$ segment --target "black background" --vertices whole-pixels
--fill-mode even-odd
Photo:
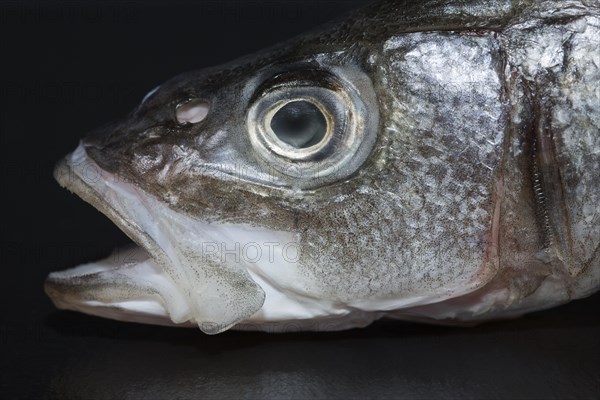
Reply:
[[[1,266],[0,397],[5,398],[143,399],[210,398],[445,398],[598,398],[600,393],[600,295],[512,321],[492,323],[474,328],[447,328],[383,321],[365,329],[336,333],[275,334],[228,332],[211,338],[194,329],[164,328],[123,323],[55,310],[41,287],[48,272],[105,256],[114,248],[129,241],[116,227],[90,206],[58,186],[50,176],[54,162],[76,147],[78,140],[85,132],[128,113],[152,87],[180,72],[217,64],[285,39],[360,5],[366,1],[228,1],[86,3],[2,2],[0,7],[1,95]]]

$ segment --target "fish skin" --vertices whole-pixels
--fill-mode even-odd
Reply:
[[[322,304],[322,312],[306,319],[260,316],[261,309],[272,293],[259,284],[251,266],[199,263],[201,249],[181,244],[179,268],[157,249],[156,238],[142,231],[139,221],[108,204],[90,183],[73,177],[73,157],[60,163],[55,173],[59,182],[111,217],[131,238],[147,250],[187,299],[189,310],[180,312],[168,299],[160,298],[174,323],[193,323],[209,334],[229,329],[298,330],[329,330],[363,326],[382,316],[436,323],[467,323],[511,317],[557,305],[592,294],[600,288],[600,94],[597,86],[600,79],[600,7],[594,1],[381,1],[320,30],[222,66],[183,74],[161,85],[123,121],[90,134],[81,141],[86,157],[105,174],[135,187],[147,203],[158,204],[177,228],[198,222],[204,230],[212,226],[249,226],[249,236],[270,232],[293,241],[300,255],[289,276],[278,270],[262,271],[277,293],[300,304]],[[351,112],[360,139],[300,166],[301,176],[282,173],[286,161],[265,159],[250,137],[256,121],[247,121],[253,106],[268,98],[277,84],[292,93],[305,83],[343,93],[342,102]],[[66,293],[84,297],[99,290],[49,278],[46,289],[60,308],[76,308]],[[191,98],[202,98],[211,105],[206,119],[197,124],[179,125],[174,114],[178,105]],[[197,287],[221,289],[211,297],[195,291]]]

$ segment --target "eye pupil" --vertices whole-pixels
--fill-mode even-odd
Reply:
[[[328,128],[326,119],[321,110],[309,101],[291,101],[279,109],[271,119],[271,129],[280,140],[296,148],[308,148],[318,143],[325,137]]]

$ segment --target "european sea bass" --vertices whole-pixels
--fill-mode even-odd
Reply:
[[[458,1],[381,1],[319,30],[219,67],[183,74],[152,90],[125,120],[89,134],[54,170],[57,181],[108,216],[138,245],[121,255],[48,275],[45,289],[57,307],[116,319],[164,325],[198,326],[211,335],[232,328],[276,331],[345,329],[365,326],[382,317],[448,324],[512,317],[587,296],[600,288],[600,8],[597,1],[468,0]]]

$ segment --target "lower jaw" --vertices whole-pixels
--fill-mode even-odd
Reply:
[[[118,290],[114,290],[114,283],[118,282],[124,290],[128,288],[133,291],[141,292],[152,287],[163,287],[175,294],[177,288],[167,288],[174,285],[144,250],[137,246],[131,246],[127,248],[117,250],[105,259],[82,265],[67,270],[50,273],[45,283],[45,290],[57,308],[75,311],[106,318],[117,320],[167,326],[183,326],[172,321],[159,296],[145,296],[141,295],[136,299],[128,299],[124,296],[119,296]],[[195,326],[190,323],[183,323],[188,326]]]

